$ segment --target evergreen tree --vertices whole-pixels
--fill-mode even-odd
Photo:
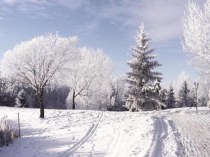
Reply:
[[[167,95],[167,91],[168,90],[164,89],[162,91],[161,89],[160,95],[162,102],[166,103],[166,97],[167,99],[166,95],[167,97],[166,93]]]
[[[176,107],[176,103],[174,91],[173,86],[170,85],[169,91],[167,93],[166,100],[167,108],[175,108]]]
[[[16,101],[16,107],[26,107],[27,105],[26,95],[24,90],[22,90],[24,89],[20,90],[17,96]]]
[[[164,105],[161,106],[161,109],[166,109],[167,105],[166,103],[167,97],[167,90],[166,89],[162,89],[160,93],[161,101],[162,101]]]
[[[191,97],[190,96],[190,90],[188,88],[187,80],[186,82],[185,80],[179,92],[178,97],[178,101],[179,99],[178,103],[179,107],[190,107],[194,104],[192,104],[193,101]]]
[[[145,32],[144,30],[144,26],[142,25],[136,39],[136,44],[132,49],[133,53],[132,54],[132,60],[128,61],[128,64],[131,70],[131,71],[127,73],[127,77],[128,87],[126,95],[126,105],[125,105],[130,111],[149,110],[153,110],[159,108],[160,108],[161,99],[159,95],[160,87],[161,73],[154,71],[155,68],[160,66],[160,65],[155,59],[156,55],[153,55],[154,49],[150,49],[149,47],[150,41],[151,40]]]

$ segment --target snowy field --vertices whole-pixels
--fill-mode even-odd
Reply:
[[[194,108],[175,109],[160,111],[134,113],[126,112],[114,112],[86,111],[80,110],[76,111],[60,110],[46,110],[46,119],[39,119],[39,109],[20,109],[4,107],[0,107],[0,117],[6,115],[7,115],[10,124],[15,128],[17,128],[17,113],[20,112],[21,126],[21,138],[16,140],[7,147],[0,148],[0,157],[86,157],[137,157],[173,157],[177,156],[198,157],[210,157],[210,110],[207,108],[200,108],[197,113]]]

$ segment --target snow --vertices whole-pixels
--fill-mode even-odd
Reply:
[[[46,119],[39,119],[39,109],[21,109],[5,107],[0,107],[0,117],[7,115],[8,122],[15,128],[17,128],[17,113],[20,112],[21,130],[21,138],[14,140],[14,143],[10,144],[9,147],[0,147],[0,157],[86,157],[154,157],[197,156],[207,157],[210,156],[210,126],[208,125],[210,122],[210,110],[204,106],[197,111],[193,108],[172,109],[161,111],[139,112],[132,113],[130,112],[105,112],[99,111],[69,110],[46,110]]]

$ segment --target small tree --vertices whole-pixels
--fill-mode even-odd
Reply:
[[[179,92],[178,99],[180,100],[178,101],[179,107],[191,107],[192,105],[192,99],[189,94],[190,94],[190,89],[189,91],[187,81],[184,81],[184,82]]]
[[[52,34],[36,37],[29,41],[23,42],[15,47],[14,49],[6,52],[2,61],[2,75],[5,77],[12,78],[17,80],[25,85],[29,85],[35,90],[37,99],[40,106],[40,118],[44,118],[44,109],[43,96],[46,85],[55,80],[61,79],[63,78],[61,74],[68,73],[69,68],[71,64],[75,59],[77,50],[76,47],[77,39],[76,37],[66,38],[61,37],[57,34],[54,35]]]
[[[16,107],[27,107],[28,106],[27,103],[26,94],[24,90],[25,89],[23,89],[19,91],[17,96],[16,99]]]
[[[111,111],[122,111],[127,109],[125,108],[124,107],[125,103],[124,99],[125,89],[125,81],[123,77],[117,77],[119,78],[115,78],[111,79],[110,84],[110,88],[111,92],[110,97],[110,103],[108,107],[108,110]]]
[[[160,66],[160,64],[155,60],[154,60],[156,56],[152,54],[154,51],[154,49],[149,49],[150,39],[144,30],[144,26],[142,25],[136,39],[136,47],[135,45],[132,49],[133,53],[132,54],[133,59],[128,62],[129,68],[130,66],[131,71],[127,73],[128,78],[127,79],[128,85],[128,89],[126,95],[126,104],[125,106],[131,111],[148,110],[152,110],[156,108],[160,108],[159,101],[160,103],[159,88],[159,84],[154,82],[156,81],[157,79],[159,83],[161,79],[161,76],[160,78],[161,73],[154,71],[155,68]]]
[[[166,100],[167,108],[175,108],[176,104],[175,96],[173,87],[171,84],[169,90],[167,93]]]

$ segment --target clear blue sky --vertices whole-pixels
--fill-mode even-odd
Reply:
[[[182,71],[184,71],[189,74],[192,78],[196,78],[196,73],[193,68],[187,64],[190,60],[182,50],[181,41],[182,36],[181,21],[182,16],[188,0],[103,0],[0,0],[0,57],[2,58],[4,52],[22,41],[30,40],[32,37],[44,34],[50,32],[54,32],[58,31],[61,35],[66,36],[77,35],[80,40],[80,45],[95,48],[102,48],[116,64],[116,68],[115,73],[121,74],[125,73],[128,69],[126,62],[129,59],[130,47],[135,44],[135,36],[138,30],[138,26],[143,22],[147,31],[152,39],[152,45],[156,50],[156,54],[159,54],[158,59],[162,66],[159,70],[163,73],[164,81],[170,81],[175,80]]]

